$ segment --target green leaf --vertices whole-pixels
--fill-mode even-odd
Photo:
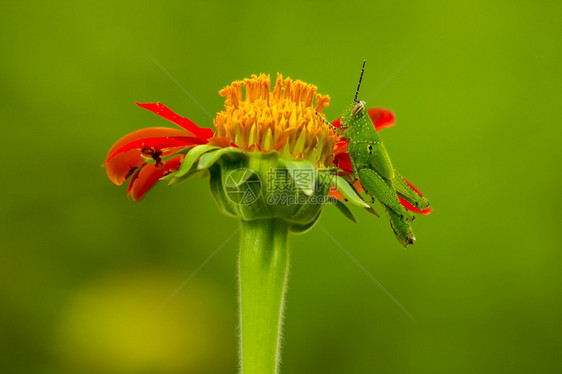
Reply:
[[[239,153],[243,152],[240,149],[232,147],[224,148],[203,154],[200,159],[198,164],[197,169],[201,170],[202,169],[206,169],[213,165],[221,157],[226,153]]]
[[[356,223],[357,222],[350,209],[342,202],[337,199],[333,198],[329,198],[329,202],[334,205],[339,209],[341,213],[343,213],[345,217]]]
[[[330,175],[331,183],[336,188],[352,203],[363,208],[370,208],[370,207],[357,192],[353,186],[346,180],[342,177],[338,175]]]
[[[192,148],[187,154],[181,165],[179,170],[173,173],[169,174],[170,178],[178,178],[183,176],[189,172],[194,164],[201,155],[205,153],[219,148],[219,147],[206,144],[200,145]]]
[[[301,161],[281,160],[289,172],[295,184],[305,195],[310,196],[314,194],[315,188],[315,177],[316,175],[314,165],[310,162],[305,160]]]

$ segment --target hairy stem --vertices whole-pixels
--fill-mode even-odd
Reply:
[[[242,221],[242,235],[239,265],[240,338],[241,374],[274,374],[278,373],[280,350],[281,328],[283,316],[284,299],[288,274],[289,260],[287,243],[288,225],[285,221],[277,219],[263,219],[251,221]]]

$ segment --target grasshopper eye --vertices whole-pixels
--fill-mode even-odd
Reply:
[[[360,101],[362,102],[358,102],[353,108],[352,111],[352,115],[356,115],[362,113],[365,109],[365,103],[364,101]]]

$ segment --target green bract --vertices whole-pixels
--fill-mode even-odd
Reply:
[[[328,195],[333,176],[327,171],[318,171],[308,160],[283,160],[278,152],[242,152],[236,148],[219,148],[201,144],[189,150],[181,167],[178,171],[165,177],[170,180],[169,184],[175,184],[202,170],[209,170],[210,186],[214,198],[223,213],[247,221],[262,219],[281,219],[288,223],[291,231],[301,232],[309,228],[317,221],[324,203],[333,203],[333,199],[329,199]]]

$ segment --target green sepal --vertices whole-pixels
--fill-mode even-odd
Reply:
[[[209,169],[205,169],[203,170],[199,170],[199,178],[203,179],[210,176],[210,174]]]
[[[240,187],[250,179],[254,174],[250,169],[240,169],[240,171],[244,174],[237,174],[238,178],[232,178],[224,181],[224,186],[228,188],[238,188]]]
[[[141,155],[141,156],[145,163],[150,164],[157,164],[156,160],[155,159],[151,157],[147,157],[142,154]]]
[[[216,161],[226,153],[239,153],[243,152],[239,149],[234,147],[229,147],[211,151],[206,153],[201,156],[197,166],[198,170],[206,169],[216,163]]]
[[[189,172],[194,164],[201,155],[214,149],[218,149],[219,147],[206,144],[193,147],[186,155],[178,171],[175,172],[168,175],[169,178],[178,178],[183,176]]]
[[[289,226],[289,230],[294,233],[299,234],[305,233],[306,232],[312,228],[316,223],[320,216],[321,212],[322,211],[319,211],[316,217],[311,221],[305,224],[298,224],[294,223]]]
[[[223,186],[222,181],[222,177],[223,171],[218,165],[205,170],[210,173],[210,185],[211,193],[219,208],[225,215],[235,217],[239,217],[236,207],[226,195]]]
[[[310,196],[314,194],[315,188],[315,183],[314,179],[315,175],[315,169],[313,164],[307,160],[295,161],[280,159],[281,162],[286,168],[289,172],[294,183],[305,195]],[[299,171],[303,171],[307,173],[313,177],[309,180],[303,180],[303,178],[298,178]]]
[[[354,188],[347,180],[342,177],[338,175],[329,175],[330,181],[331,179],[331,184],[335,187],[353,204],[363,208],[368,208],[370,207],[361,197]]]
[[[284,163],[277,152],[252,152],[244,153],[226,154],[217,160],[217,162],[206,170],[210,171],[210,177],[211,190],[216,201],[220,208],[225,214],[235,216],[245,221],[278,218],[290,223],[292,231],[299,232],[307,230],[316,220],[326,200],[330,185],[329,180],[322,184],[322,178],[316,178],[314,192],[311,196],[305,194],[301,189],[297,188],[292,179],[289,179],[292,185],[288,190],[285,184],[271,184],[271,170],[283,169],[288,172]],[[237,173],[246,169],[250,170],[249,174],[232,174]],[[246,192],[252,192],[247,194],[250,199],[241,200],[246,196]]]
[[[376,210],[370,205],[368,206],[370,207],[365,208],[365,210],[374,215],[375,215],[375,216],[380,218],[380,216]]]
[[[180,177],[171,177],[173,178],[169,179],[168,186],[170,186],[178,184],[183,182],[191,177],[196,174],[201,172],[201,170],[197,170],[196,168],[192,168],[191,170],[184,175]]]
[[[334,198],[329,198],[328,201],[332,204],[347,218],[355,223],[357,222],[350,209],[343,203],[339,200]]]

